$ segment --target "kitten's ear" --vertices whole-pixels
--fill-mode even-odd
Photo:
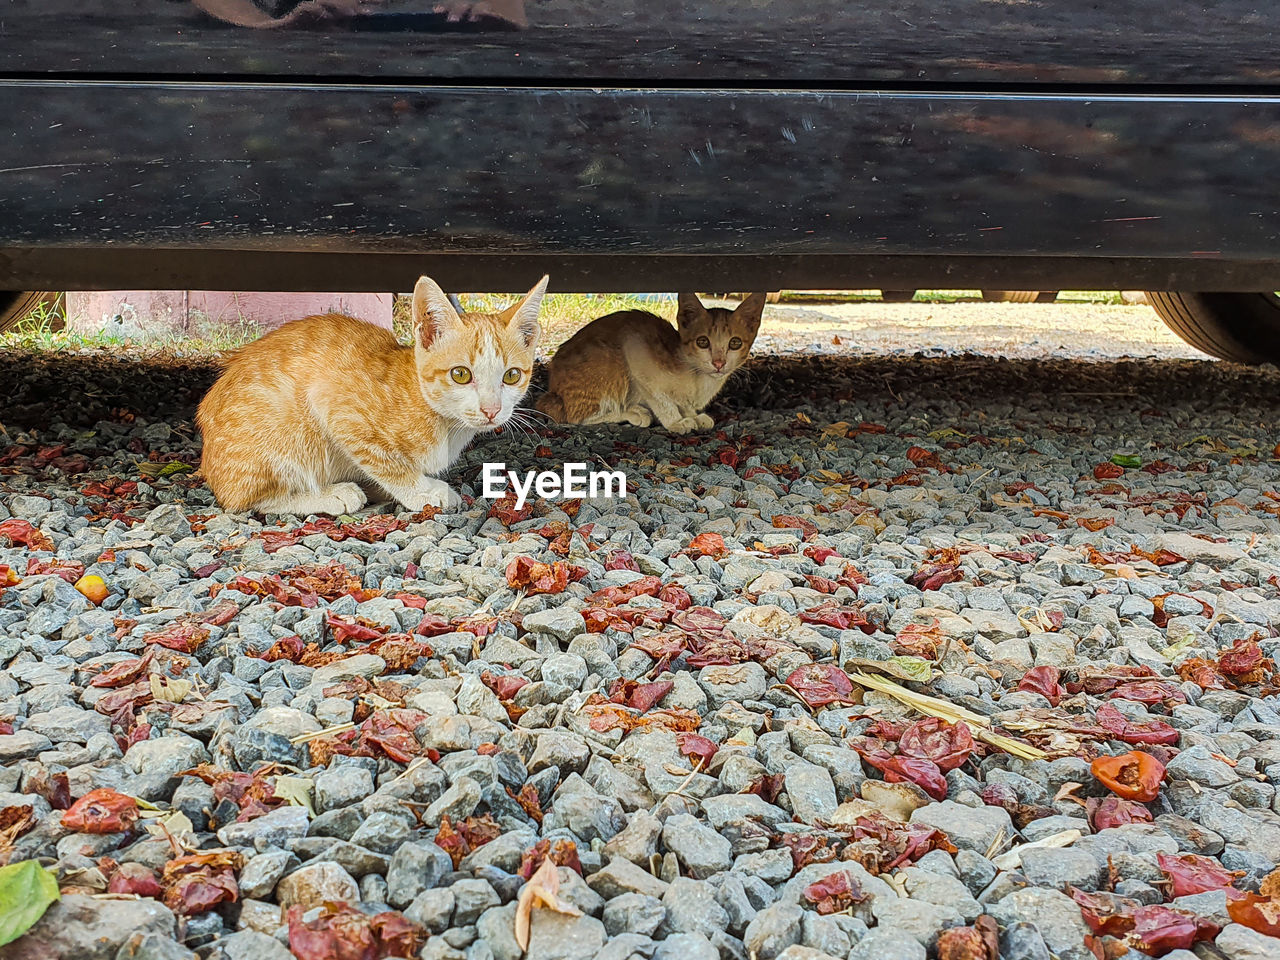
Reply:
[[[734,311],[734,318],[748,325],[754,334],[759,327],[766,302],[767,294],[763,292],[755,292],[744,299]]]
[[[510,329],[520,335],[528,348],[532,348],[536,343],[541,333],[541,326],[539,320],[539,310],[549,282],[549,276],[545,275],[525,296],[520,302],[508,308],[500,315]]]
[[[427,349],[445,328],[461,325],[461,319],[449,297],[433,279],[421,275],[414,289],[412,304],[412,315],[415,338],[420,346]]]
[[[690,322],[704,317],[707,311],[696,294],[691,292],[682,292],[678,294],[677,327],[683,327]]]

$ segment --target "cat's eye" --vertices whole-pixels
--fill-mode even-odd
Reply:
[[[708,337],[704,336],[701,336],[696,339],[696,344],[699,348],[706,349],[710,348],[710,341]]]
[[[728,348],[732,350],[739,350],[743,345],[743,340],[738,337],[732,337],[728,344]]]
[[[472,373],[469,368],[462,366],[456,366],[450,370],[450,376],[453,381],[458,384],[463,385],[470,383],[472,379]]]
[[[521,378],[521,373],[519,369],[515,368],[510,368],[503,374],[502,382],[507,385],[514,385],[518,383]]]

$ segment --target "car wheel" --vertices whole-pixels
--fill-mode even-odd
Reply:
[[[881,290],[881,298],[883,302],[897,303],[913,301],[916,291],[914,290]]]
[[[1181,339],[1204,352],[1220,359],[1252,364],[1280,362],[1280,297],[1275,293],[1196,293],[1148,291],[1147,298],[1163,322]]]
[[[1039,291],[1005,290],[981,290],[984,301],[993,302],[1029,303],[1038,302],[1043,293]]]
[[[61,296],[61,293],[46,291],[0,291],[0,334],[6,331],[28,316],[43,304],[56,305]]]

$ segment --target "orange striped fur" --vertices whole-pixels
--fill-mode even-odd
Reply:
[[[509,420],[528,387],[540,328],[538,313],[548,280],[545,276],[524,298],[500,314],[458,314],[438,284],[422,276],[413,295],[414,345],[401,346],[390,331],[338,314],[314,316],[286,324],[236,353],[198,408],[197,420],[204,442],[202,472],[222,507],[229,511],[340,515],[360,509],[370,496],[393,499],[414,512],[426,506],[455,507],[460,499],[439,476],[452,464],[477,432],[492,430]]]

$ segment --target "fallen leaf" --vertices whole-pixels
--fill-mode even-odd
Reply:
[[[521,889],[518,897],[514,932],[517,943],[522,950],[528,950],[533,909],[541,907],[569,916],[582,916],[582,911],[571,904],[560,900],[557,895],[559,888],[558,869],[551,859],[547,858]]]
[[[371,916],[345,903],[331,902],[324,904],[311,920],[303,920],[306,910],[302,905],[293,905],[287,912],[289,949],[298,960],[381,960],[385,958],[416,957],[428,936],[427,932],[397,911],[385,911]]]
[[[865,902],[869,899],[869,895],[863,892],[860,885],[847,870],[835,872],[820,880],[810,884],[803,889],[802,896],[813,905],[818,914],[823,915],[841,912],[847,910],[854,905]]]
[[[19,938],[40,920],[50,905],[61,898],[55,873],[44,868],[37,860],[27,860],[0,867],[0,947]]]

